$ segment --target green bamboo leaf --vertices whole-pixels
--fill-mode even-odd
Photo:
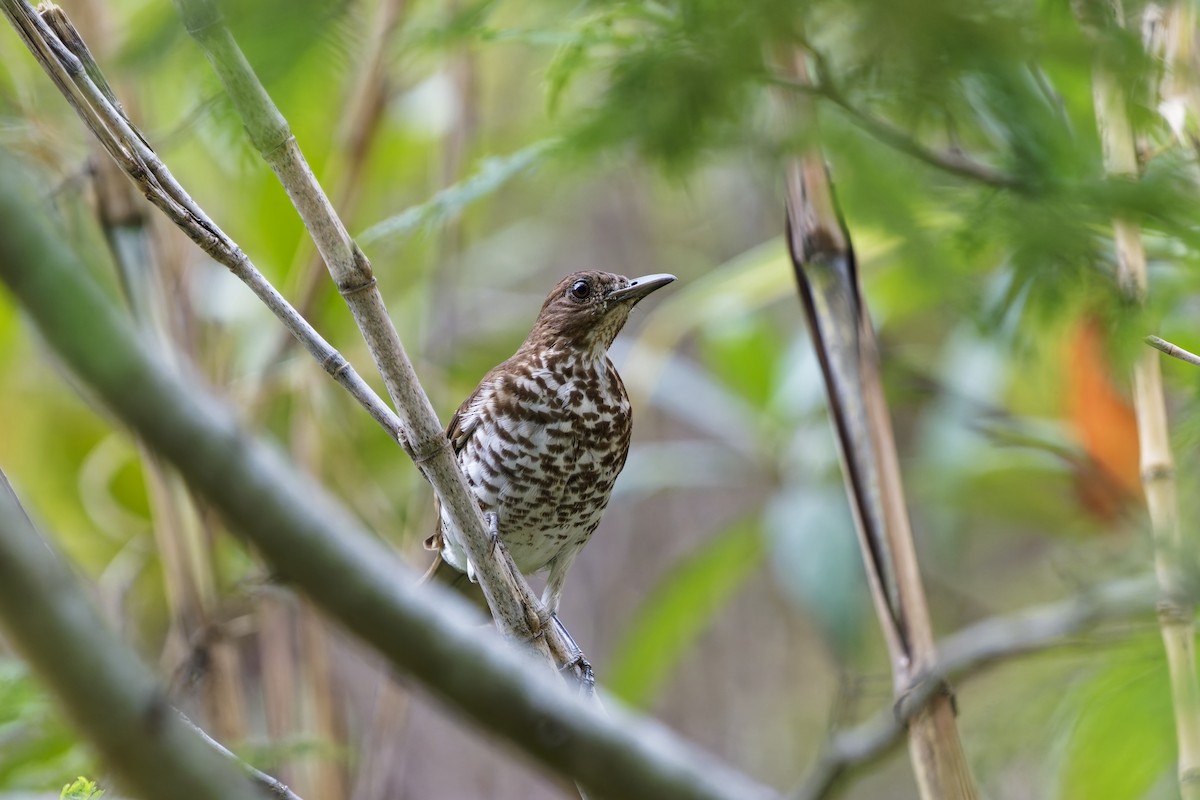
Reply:
[[[615,647],[607,687],[611,693],[634,707],[644,707],[656,696],[672,670],[719,610],[725,606],[734,593],[760,564],[764,551],[763,541],[756,520],[746,518],[715,537],[668,573],[647,599]]]
[[[475,173],[435,194],[431,199],[375,224],[356,237],[361,245],[365,247],[412,234],[421,229],[455,220],[470,204],[493,194],[514,178],[542,163],[559,145],[559,139],[550,138],[538,141],[509,155],[485,158]]]

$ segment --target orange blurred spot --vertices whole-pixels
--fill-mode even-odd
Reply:
[[[1087,508],[1101,518],[1110,521],[1116,519],[1130,502],[1140,501],[1142,492],[1140,475],[1139,448],[1135,412],[1127,397],[1117,386],[1127,386],[1128,381],[1116,382],[1108,360],[1104,329],[1096,319],[1085,316],[1065,338],[1066,414],[1088,460],[1078,468],[1076,479],[1081,499]]]

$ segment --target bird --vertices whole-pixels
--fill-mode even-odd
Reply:
[[[542,603],[556,620],[568,569],[597,527],[628,454],[632,428],[631,406],[625,387],[607,352],[635,306],[650,294],[677,280],[672,274],[652,274],[632,279],[604,271],[579,271],[562,278],[548,294],[530,332],[515,354],[488,372],[453,415],[445,430],[474,498],[518,568],[526,576],[549,570]],[[439,502],[436,532],[425,541],[425,547],[438,553],[423,579],[449,584],[481,603],[482,593],[474,583],[473,569]]]

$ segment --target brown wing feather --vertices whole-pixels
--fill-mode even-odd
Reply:
[[[466,574],[451,566],[442,559],[440,553],[444,543],[441,528],[440,500],[435,496],[435,532],[424,541],[424,548],[437,552],[432,563],[420,580],[421,584],[436,581],[453,589],[483,610],[488,613],[486,600],[479,586],[470,582]],[[481,395],[492,388],[493,377],[504,365],[500,365],[488,373],[476,388],[463,402],[449,420],[445,432],[456,455],[463,449],[479,425],[478,415],[472,413],[473,407],[477,406]]]
[[[494,376],[505,365],[501,364],[487,373],[476,388],[463,402],[449,420],[445,433],[450,442],[455,455],[461,452],[478,426],[479,422],[478,415],[471,413],[473,407],[478,404],[481,394],[491,389]],[[435,495],[435,532],[424,540],[425,549],[440,552],[443,546],[441,527],[440,499]],[[441,561],[439,556],[430,568],[430,572],[436,569]]]

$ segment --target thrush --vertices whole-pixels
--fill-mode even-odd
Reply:
[[[484,514],[494,514],[495,530],[519,569],[526,575],[549,570],[543,601],[551,615],[556,614],[569,568],[598,525],[628,455],[631,433],[631,407],[625,388],[606,352],[641,299],[676,279],[672,275],[658,274],[632,279],[603,271],[576,272],[559,281],[547,296],[531,332],[514,355],[490,371],[452,417],[445,430],[475,498]],[[437,530],[424,544],[438,553],[426,576],[465,589],[474,578],[471,566],[439,503]]]

